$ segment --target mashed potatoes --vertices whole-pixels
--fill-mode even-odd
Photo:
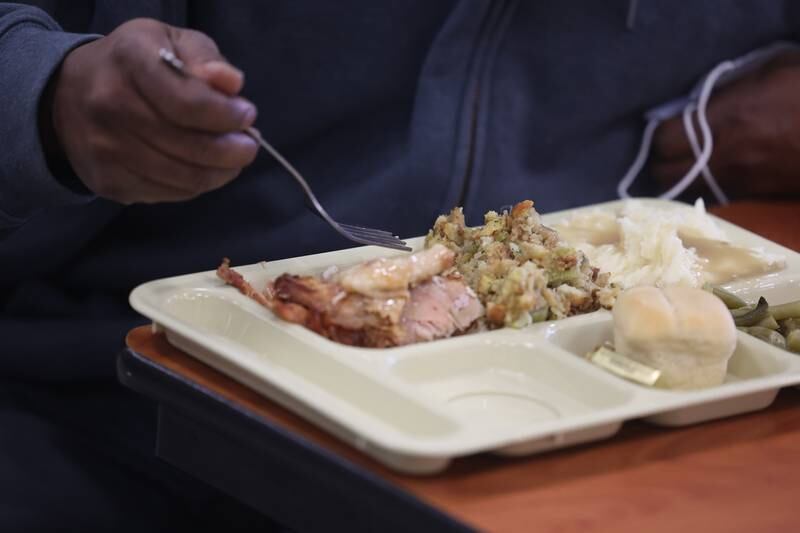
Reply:
[[[722,230],[706,212],[702,201],[698,201],[693,208],[656,207],[635,201],[627,201],[619,212],[598,209],[579,214],[557,225],[556,229],[563,238],[586,254],[592,264],[611,274],[610,282],[625,288],[646,285],[662,287],[673,285],[700,287],[704,282],[721,283],[782,269],[785,265],[784,258],[765,254],[761,251],[732,246]]]

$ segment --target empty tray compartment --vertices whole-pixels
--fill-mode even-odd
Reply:
[[[576,364],[568,356],[542,342],[506,341],[496,336],[490,339],[465,338],[458,341],[422,348],[414,354],[400,359],[394,364],[393,374],[416,389],[421,396],[439,405],[443,410],[474,430],[506,436],[513,445],[501,447],[508,453],[524,454],[614,435],[622,421],[592,423],[592,416],[623,405],[632,400],[632,391]],[[579,417],[582,424],[575,429],[529,440],[515,438],[542,424]]]

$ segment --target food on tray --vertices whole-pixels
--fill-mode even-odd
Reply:
[[[800,354],[800,319],[796,318],[791,318],[781,321],[780,331],[785,337],[787,349],[795,353]]]
[[[710,285],[703,287],[712,293],[722,301],[730,311],[737,328],[749,334],[773,345],[800,354],[800,300],[780,305],[770,306],[765,298],[761,297],[756,304],[750,305],[739,297],[721,288]]]
[[[217,272],[220,278],[271,310],[282,319],[302,325],[332,340],[351,345],[370,347],[384,347],[401,345],[447,337],[469,330],[485,312],[474,292],[458,277],[445,273],[454,264],[455,254],[441,244],[412,255],[372,260],[341,271],[331,270],[320,276],[299,276],[283,274],[268,285],[263,292],[255,289],[224,260]]]
[[[724,379],[726,366],[734,347],[736,326],[775,345],[797,350],[800,336],[795,319],[800,320],[800,302],[771,307],[763,300],[751,306],[735,295],[711,285],[708,292],[695,289],[706,281],[767,272],[786,266],[783,258],[731,245],[700,202],[692,209],[651,207],[635,201],[626,202],[619,212],[595,210],[567,219],[554,230],[544,225],[529,199],[502,213],[486,212],[483,226],[467,227],[461,207],[437,218],[425,241],[425,249],[412,255],[376,259],[341,270],[332,267],[320,276],[280,275],[261,292],[250,285],[224,261],[217,271],[221,278],[289,322],[298,323],[334,341],[365,347],[388,347],[433,340],[473,331],[502,327],[522,327],[535,323],[614,307],[616,352],[595,353],[596,359],[618,373],[637,368],[635,362],[658,371],[659,384],[676,389],[716,385]],[[620,287],[638,287],[627,291],[615,307]]]
[[[542,225],[532,201],[522,201],[510,211],[499,214],[493,211],[486,214],[484,226],[466,227],[462,210],[456,207],[448,216],[440,216],[427,237],[424,250],[414,254],[373,260],[341,270],[330,268],[321,276],[281,275],[261,291],[254,288],[225,261],[216,271],[220,278],[268,308],[284,320],[300,324],[330,339],[347,344],[372,347],[396,346],[448,337],[470,331],[506,326],[521,327],[534,323],[612,307],[619,289],[607,282],[609,275],[592,266],[583,253],[563,242],[555,231]]]
[[[706,282],[717,284],[774,272],[785,268],[785,257],[768,254],[758,248],[744,248],[730,244],[724,232],[706,212],[701,200],[693,207],[658,207],[635,201],[626,201],[618,212],[600,208],[573,216],[554,227],[564,239],[584,252],[594,266],[611,273],[610,282],[625,288],[644,285],[662,286],[677,285],[700,287]]]
[[[637,287],[623,292],[618,298],[613,311],[614,325],[614,345],[616,352],[646,366],[660,371],[659,386],[676,389],[692,389],[719,385],[724,381],[728,362],[736,346],[736,329],[732,315],[720,299],[708,292],[700,289],[676,286],[662,289],[654,287]]]
[[[609,275],[592,265],[582,252],[562,240],[556,231],[543,225],[530,200],[516,204],[510,212],[499,213],[492,211],[485,214],[483,226],[467,227],[461,207],[453,209],[450,214],[439,216],[426,238],[426,247],[446,246],[455,253],[455,264],[451,270],[453,274],[462,276],[467,285],[472,288],[486,307],[486,318],[489,327],[523,327],[532,323],[594,311],[602,307],[611,308],[619,290],[609,283]]]

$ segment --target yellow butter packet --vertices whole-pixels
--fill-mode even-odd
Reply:
[[[650,386],[653,386],[661,375],[661,371],[645,365],[616,352],[604,344],[592,352],[588,354],[587,358],[594,364],[623,378]]]

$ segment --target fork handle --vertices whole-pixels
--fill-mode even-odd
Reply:
[[[250,127],[243,131],[253,138],[265,150],[296,180],[303,190],[305,194],[306,206],[310,211],[336,228],[336,224],[328,215],[314,194],[307,182],[288,160],[281,155],[275,148],[262,137],[259,130],[254,127]]]

